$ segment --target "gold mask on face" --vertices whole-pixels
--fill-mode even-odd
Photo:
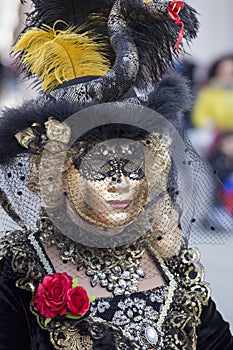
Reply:
[[[66,173],[68,190],[72,206],[79,216],[92,223],[102,227],[112,228],[122,226],[131,223],[142,211],[147,201],[148,188],[144,171],[145,171],[143,146],[136,142],[125,141],[121,140],[119,145],[119,141],[113,142],[106,141],[95,146],[87,153],[83,159],[79,159],[71,165]]]
[[[100,234],[103,240],[108,233],[114,236],[120,233],[121,240],[124,232],[124,242],[129,240],[137,230],[139,235],[151,230],[163,231],[171,228],[167,226],[168,211],[172,208],[171,199],[167,201],[169,208],[164,212],[164,202],[166,197],[170,198],[167,189],[167,184],[171,163],[169,138],[162,137],[155,132],[137,141],[125,139],[119,139],[100,142],[92,141],[76,141],[72,147],[60,158],[54,157],[62,152],[48,152],[50,157],[46,157],[40,183],[45,182],[43,200],[44,206],[49,212],[58,227],[62,227],[69,237],[80,237],[84,231],[90,232],[95,235]],[[59,168],[63,168],[61,180],[59,174]]]

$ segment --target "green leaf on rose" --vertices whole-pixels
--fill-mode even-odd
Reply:
[[[85,315],[85,313],[81,315],[76,315],[69,312],[65,314],[65,317],[71,319],[76,319],[77,320],[81,318]]]
[[[78,275],[76,275],[73,277],[72,284],[72,288],[74,288],[78,286]]]
[[[89,296],[89,301],[91,302],[95,301],[96,297],[97,296]]]
[[[49,324],[52,319],[53,318],[48,318],[48,316],[45,320],[45,327]]]

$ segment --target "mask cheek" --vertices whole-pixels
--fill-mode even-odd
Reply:
[[[88,206],[89,207],[95,210],[107,210],[108,208],[107,204],[106,203],[108,192],[108,188],[109,182],[107,178],[106,179],[101,181],[97,181],[83,180],[83,193],[81,193],[81,195]]]

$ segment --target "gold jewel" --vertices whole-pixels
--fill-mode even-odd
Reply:
[[[48,118],[50,119],[46,122],[45,123],[46,134],[49,140],[61,142],[67,145],[70,140],[71,134],[71,130],[69,126],[64,123],[60,123],[60,122],[51,118]]]
[[[25,129],[24,130],[19,132],[16,135],[15,133],[15,137],[21,146],[27,149],[28,149],[29,145],[36,137],[31,127]]]

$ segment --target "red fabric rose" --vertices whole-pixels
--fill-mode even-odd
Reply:
[[[61,316],[66,314],[67,308],[67,291],[72,288],[72,278],[66,273],[57,273],[55,274],[50,274],[45,276],[42,282],[39,286],[36,293],[34,301],[37,308],[41,315],[48,318],[52,318],[59,314]]]
[[[88,311],[90,307],[90,303],[89,298],[85,289],[79,286],[75,287],[75,288],[68,290],[67,295],[67,301],[68,307],[72,314],[78,315],[82,315]]]

